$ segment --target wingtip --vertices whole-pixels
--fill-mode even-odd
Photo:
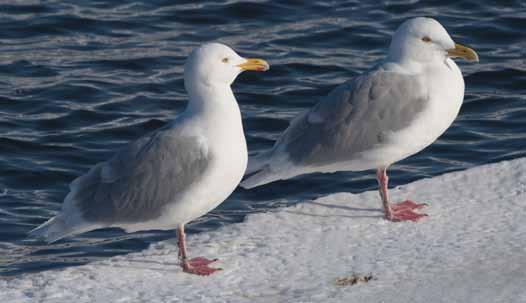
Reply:
[[[245,189],[251,189],[268,183],[273,182],[280,179],[280,177],[272,174],[267,170],[265,169],[257,172],[251,175],[244,180],[240,183],[240,186]]]
[[[251,186],[243,181],[244,182],[242,182],[238,185],[242,188],[247,190],[253,188],[253,186]]]
[[[52,218],[42,224],[31,230],[27,233],[27,236],[31,238],[39,239],[43,240],[47,242],[47,233],[49,229],[49,225],[54,221],[54,218]]]
[[[28,232],[28,237],[39,239],[44,241],[49,244],[57,241],[69,234],[69,233],[65,228],[63,221],[55,216],[37,227]]]

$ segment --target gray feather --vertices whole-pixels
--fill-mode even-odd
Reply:
[[[73,232],[70,228],[67,227],[62,217],[61,216],[57,216],[50,219],[36,228],[29,232],[30,237],[45,238],[46,242],[51,243],[56,241],[64,237]]]
[[[388,71],[380,67],[374,70],[352,79],[336,88],[311,109],[297,116],[275,144],[271,151],[267,153],[265,165],[258,163],[259,170],[252,170],[253,175],[244,180],[241,185],[246,188],[254,187],[286,177],[295,176],[293,171],[281,171],[291,169],[280,162],[285,158],[297,166],[318,167],[351,160],[360,153],[372,149],[378,144],[383,143],[391,132],[395,132],[409,126],[419,113],[423,111],[429,103],[428,93],[423,83],[414,76]]]
[[[83,219],[88,221],[102,224],[135,223],[157,218],[161,215],[166,205],[177,200],[178,196],[184,193],[205,171],[209,162],[208,148],[196,137],[187,137],[179,135],[170,129],[159,131],[138,140],[130,144],[107,162],[99,163],[86,174],[73,181],[70,186],[71,191],[66,200],[71,200],[80,212]]]
[[[353,79],[341,85],[334,90],[311,110],[295,119],[291,125],[277,143],[275,149],[283,146],[284,150],[295,164],[317,166],[351,160],[355,154],[366,151],[383,142],[389,132],[395,132],[408,126],[426,106],[428,102],[427,94],[420,83],[413,76],[379,70]]]

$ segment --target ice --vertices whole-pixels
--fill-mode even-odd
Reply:
[[[391,223],[382,219],[381,204],[376,191],[357,194],[339,193],[272,212],[251,215],[242,223],[229,225],[212,232],[187,237],[190,256],[219,257],[217,265],[225,270],[208,277],[199,277],[183,273],[178,266],[175,239],[156,244],[144,251],[75,267],[20,276],[10,280],[0,280],[0,302],[301,302],[526,302],[526,159],[516,159],[418,181],[391,191],[393,201],[408,199],[429,204],[424,210],[430,216],[418,222]]]

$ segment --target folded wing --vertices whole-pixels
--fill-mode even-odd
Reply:
[[[308,167],[315,172],[315,167],[322,167],[352,160],[355,156],[385,142],[390,134],[408,126],[428,104],[429,99],[424,84],[413,75],[389,71],[380,68],[352,79],[336,88],[311,109],[296,117],[274,146],[271,152],[266,152],[265,164],[259,157],[257,165],[248,164],[259,169],[250,171],[254,174],[241,183],[243,187],[249,188],[284,178],[289,178],[302,173],[302,167]]]
[[[154,219],[160,216],[165,206],[176,201],[205,171],[209,162],[208,151],[205,141],[197,136],[184,136],[173,130],[169,129],[159,131],[133,142],[107,162],[100,163],[94,167],[86,174],[73,181],[70,185],[71,191],[65,201],[65,208],[70,204],[79,211],[83,219],[92,222],[103,223],[134,223]]]

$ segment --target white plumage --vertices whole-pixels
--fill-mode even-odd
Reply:
[[[470,60],[478,60],[476,53],[471,49],[454,43],[444,28],[435,20],[428,18],[413,18],[402,24],[393,36],[388,55],[383,63],[339,86],[313,108],[295,118],[271,150],[249,159],[248,178],[241,183],[241,187],[250,188],[278,180],[290,178],[302,174],[318,172],[353,171],[377,169],[380,191],[388,220],[416,220],[422,216],[411,211],[422,206],[409,201],[404,202],[403,206],[390,204],[387,195],[387,176],[385,172],[390,165],[416,153],[432,143],[451,125],[458,113],[464,97],[464,81],[460,70],[451,57],[463,57]],[[399,207],[400,213],[391,209]]]
[[[228,47],[217,43],[210,43],[193,50],[185,65],[185,84],[189,97],[189,102],[185,111],[165,127],[132,142],[108,161],[96,165],[89,172],[73,181],[60,213],[31,232],[32,235],[44,237],[50,243],[65,236],[103,227],[120,227],[128,231],[155,229],[178,229],[180,250],[183,269],[188,272],[199,274],[210,274],[216,270],[206,266],[212,261],[202,258],[187,260],[184,239],[184,224],[207,213],[225,200],[237,186],[243,175],[247,162],[247,150],[239,107],[230,86],[240,72],[247,70],[265,71],[269,65],[261,59],[244,59]]]

